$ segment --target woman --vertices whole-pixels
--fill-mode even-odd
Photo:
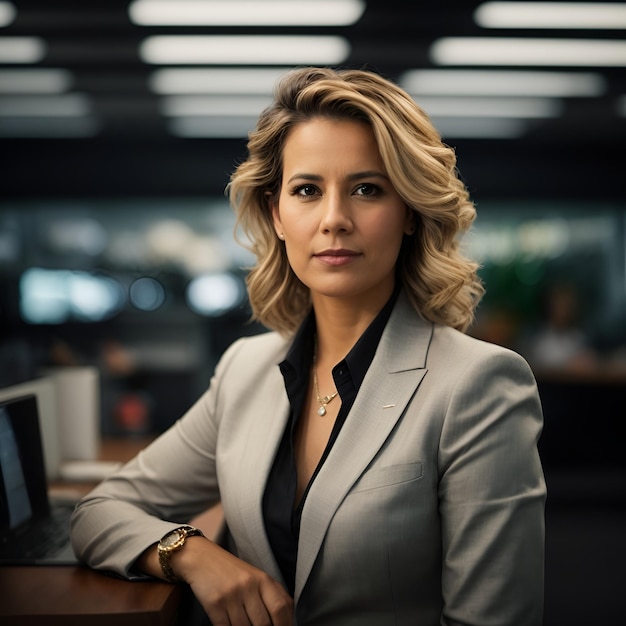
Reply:
[[[254,317],[274,331],[238,340],[222,356],[208,390],[179,422],[77,505],[72,527],[75,550],[87,564],[128,577],[152,576],[187,582],[214,625],[301,625],[540,625],[542,620],[544,480],[536,448],[543,420],[535,380],[526,362],[515,353],[465,335],[483,290],[475,264],[460,253],[459,236],[471,226],[476,212],[456,172],[455,153],[443,143],[423,111],[397,86],[372,72],[310,68],[292,71],[278,87],[274,104],[262,113],[248,143],[249,155],[233,174],[227,192],[257,260],[247,279]],[[188,528],[173,532],[217,500],[222,502],[229,538],[228,551]]]

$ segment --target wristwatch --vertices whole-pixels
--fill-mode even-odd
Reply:
[[[204,536],[201,530],[191,526],[185,525],[171,531],[162,537],[158,544],[158,553],[160,566],[165,577],[168,581],[175,583],[182,582],[173,572],[170,561],[171,554],[181,549],[185,544],[187,537],[197,535]]]

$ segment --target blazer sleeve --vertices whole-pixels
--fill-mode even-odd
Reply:
[[[542,624],[544,575],[544,514],[546,489],[537,447],[543,423],[542,412],[535,379],[527,363],[521,356],[504,349],[496,348],[481,353],[477,362],[465,369],[450,396],[440,440],[440,474],[439,493],[443,548],[442,586],[444,597],[443,625],[488,626],[538,626]]]
[[[215,409],[225,371],[241,344],[237,342],[225,352],[217,367],[208,389],[187,412],[184,416],[133,459],[95,488],[78,503],[71,520],[71,535],[74,551],[79,559],[94,568],[104,570],[129,579],[145,578],[132,570],[134,562],[143,551],[156,542],[168,531],[185,523],[220,500],[215,456],[218,428],[218,421]]]

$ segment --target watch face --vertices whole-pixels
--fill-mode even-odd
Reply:
[[[183,535],[180,531],[174,530],[163,538],[161,541],[161,546],[166,549],[174,547],[178,543],[179,543]]]

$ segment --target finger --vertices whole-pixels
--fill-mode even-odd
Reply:
[[[264,605],[270,616],[272,626],[293,626],[293,601],[285,589],[277,583],[270,586],[265,586],[261,588],[261,595]]]
[[[228,614],[229,622],[231,626],[253,626],[256,624],[249,617],[243,605],[238,603],[229,607]]]
[[[205,611],[212,626],[250,626],[250,623],[245,612],[240,605],[220,603],[213,605],[205,606]]]
[[[258,601],[250,601],[244,608],[249,622],[254,626],[273,626],[273,622],[270,614],[260,598],[258,598]]]

